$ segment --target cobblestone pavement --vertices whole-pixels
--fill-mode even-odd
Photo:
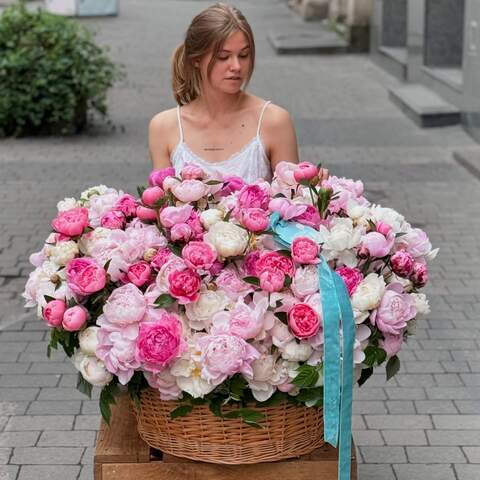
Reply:
[[[429,290],[432,314],[419,323],[417,335],[401,353],[402,371],[387,384],[381,371],[355,393],[354,437],[358,446],[360,480],[478,480],[480,476],[480,267],[477,210],[480,199],[479,181],[452,160],[453,149],[476,146],[460,127],[420,131],[389,102],[386,88],[397,82],[371,63],[365,55],[276,57],[266,40],[267,30],[298,22],[280,0],[237,1],[253,25],[258,44],[258,62],[250,90],[287,108],[295,119],[303,159],[320,159],[336,174],[363,179],[370,198],[403,212],[414,224],[424,227],[441,251],[432,269]],[[129,78],[111,92],[110,102],[115,131],[101,126],[75,138],[5,140],[0,142],[0,329],[0,480],[91,479],[94,440],[99,418],[96,400],[89,401],[74,389],[75,371],[59,352],[47,361],[44,325],[31,312],[23,313],[19,295],[30,269],[26,254],[41,247],[58,199],[77,194],[86,186],[102,183],[130,190],[145,180],[149,167],[146,141],[148,121],[155,112],[174,105],[169,89],[169,57],[193,14],[208,4],[202,1],[166,0],[159,2],[132,0],[123,2],[119,18],[81,20],[98,31],[98,40],[110,46],[113,57],[126,65]]]

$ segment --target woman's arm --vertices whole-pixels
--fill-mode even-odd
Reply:
[[[149,149],[153,169],[161,169],[171,166],[170,155],[168,138],[171,131],[170,111],[164,111],[154,116],[150,121],[148,137]]]
[[[269,147],[268,152],[272,170],[275,170],[276,165],[282,161],[286,161],[294,163],[298,163],[299,161],[297,140],[293,122],[288,112],[281,107],[272,104],[267,107],[265,113],[263,135]]]

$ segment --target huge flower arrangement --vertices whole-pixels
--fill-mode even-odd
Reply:
[[[177,176],[172,168],[151,172],[148,188],[139,189],[139,198],[102,185],[85,190],[78,199],[68,197],[58,204],[58,214],[52,222],[53,229],[41,251],[30,256],[35,268],[29,277],[24,294],[27,307],[37,306],[38,315],[52,328],[49,352],[60,344],[79,370],[78,389],[90,394],[92,385],[101,387],[100,408],[106,420],[119,385],[126,385],[134,400],[147,385],[158,390],[162,400],[179,400],[172,417],[187,414],[197,403],[207,403],[213,412],[222,416],[221,406],[231,402],[267,404],[284,399],[309,406],[322,406],[323,322],[317,268],[321,257],[343,278],[350,296],[356,323],[354,354],[356,379],[361,385],[378,365],[385,364],[389,378],[399,370],[398,353],[405,339],[413,332],[416,318],[429,310],[425,295],[418,293],[428,280],[427,262],[436,255],[424,231],[413,227],[395,210],[370,203],[364,196],[362,182],[338,177],[318,178],[318,167],[306,162],[296,165],[284,162],[277,166],[272,183],[261,180],[247,185],[238,177],[209,176],[197,166],[187,165]],[[290,249],[278,245],[271,229],[271,215],[313,228],[316,235],[295,237]],[[254,410],[243,408],[239,413],[247,423],[254,424],[260,419]]]

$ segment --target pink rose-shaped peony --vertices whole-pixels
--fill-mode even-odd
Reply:
[[[262,253],[258,250],[255,250],[251,251],[245,256],[244,261],[243,267],[245,271],[248,276],[256,276],[256,263],[261,254]]]
[[[253,372],[251,364],[254,360],[260,357],[260,353],[256,349],[241,338],[237,336],[225,334],[217,335],[206,335],[198,339],[197,345],[201,353],[202,376],[211,384],[218,385],[230,376],[236,373],[241,373],[246,376],[253,377]]]
[[[387,235],[392,231],[392,227],[386,223],[382,222],[378,222],[376,225],[376,231],[380,233],[385,236],[389,236]]]
[[[132,195],[128,194],[124,194],[119,198],[114,205],[114,210],[120,211],[127,217],[132,217],[136,215],[137,201]]]
[[[182,257],[187,265],[194,270],[197,269],[207,270],[212,267],[217,257],[215,250],[207,243],[198,241],[190,241],[182,250]]]
[[[203,239],[204,229],[200,220],[200,216],[197,212],[193,211],[190,216],[187,220],[186,223],[190,228],[192,232],[192,240],[196,240],[199,241]]]
[[[224,185],[220,192],[221,196],[227,196],[234,192],[239,191],[246,185],[242,178],[237,176],[232,175],[228,176],[224,176]]]
[[[147,208],[142,206],[138,206],[136,210],[136,214],[139,219],[143,221],[155,221],[157,218],[157,212],[153,209]]]
[[[350,296],[354,293],[358,286],[364,278],[362,273],[357,268],[343,267],[336,270],[336,273],[341,276],[347,288],[347,290]]]
[[[371,323],[377,326],[381,332],[396,335],[402,333],[406,326],[408,321],[414,318],[417,314],[414,299],[411,295],[403,293],[403,287],[398,283],[393,283],[388,285],[382,298],[379,307],[370,314]]]
[[[69,262],[66,267],[66,276],[68,287],[74,292],[80,295],[89,295],[104,288],[106,283],[106,273],[103,267],[98,264],[94,259],[86,257],[75,258]]]
[[[297,183],[294,177],[294,172],[297,166],[297,165],[290,162],[282,161],[277,164],[275,170],[275,176],[280,182],[284,186],[295,187]]]
[[[112,229],[122,229],[125,225],[126,220],[124,214],[120,211],[116,210],[112,210],[107,212],[101,217],[100,221],[100,225],[105,228]]]
[[[203,169],[202,169],[198,166],[194,164],[186,164],[182,169],[180,173],[180,177],[184,180],[200,180],[204,178],[205,177],[205,173]]]
[[[321,218],[319,213],[317,209],[311,205],[308,205],[305,211],[301,214],[295,217],[294,216],[294,220],[302,224],[307,225],[318,230],[320,227],[321,222]]]
[[[157,186],[146,188],[142,194],[142,202],[146,205],[151,207],[152,206],[159,200],[164,196],[164,192],[161,188]]]
[[[341,178],[335,176],[331,176],[322,182],[322,187],[326,188],[330,188],[334,191],[336,198],[331,200],[329,204],[329,211],[332,213],[337,213],[341,211],[346,211],[349,201],[352,200],[356,203],[362,205],[368,202],[366,200],[363,196],[364,188],[363,182],[359,180],[355,181],[351,179]]]
[[[151,280],[151,268],[148,262],[144,261],[140,261],[129,266],[127,273],[128,280],[138,287],[142,286]]]
[[[421,287],[425,286],[428,281],[428,270],[426,265],[419,262],[415,262],[413,267],[413,271],[411,275],[410,279],[416,287]]]
[[[320,325],[320,318],[316,311],[308,305],[303,303],[298,303],[292,307],[288,314],[288,323],[291,330],[295,337],[302,339],[313,337],[319,331]]]
[[[382,258],[389,254],[394,245],[395,237],[392,233],[388,234],[386,237],[380,233],[376,232],[370,232],[362,237],[362,246],[367,249],[371,257]]]
[[[289,220],[298,217],[304,213],[307,209],[307,205],[299,205],[295,204],[291,201],[284,197],[278,197],[272,199],[269,203],[268,209],[274,212],[278,212],[283,220]]]
[[[260,208],[266,210],[270,201],[270,197],[268,191],[263,188],[260,185],[253,184],[249,185],[245,185],[240,191],[238,195],[238,205],[241,210],[251,208]]]
[[[311,239],[307,237],[297,237],[293,240],[291,248],[292,258],[295,262],[303,264],[314,264],[320,262],[318,257],[320,250],[320,246],[315,242]]]
[[[61,300],[50,300],[47,304],[43,309],[43,317],[46,321],[49,326],[53,327],[57,327],[62,324],[63,316],[67,308],[65,302]]]
[[[150,372],[144,372],[144,375],[150,387],[158,390],[160,394],[160,398],[163,400],[176,400],[182,397],[182,390],[178,386],[176,382],[177,377],[171,374],[169,370],[165,369],[158,373],[154,374]]]
[[[201,281],[201,277],[193,270],[188,268],[181,271],[174,271],[168,275],[169,289],[169,293],[178,300],[178,303],[183,305],[197,300],[199,296],[199,292]]]
[[[278,292],[282,290],[284,286],[285,278],[285,274],[280,270],[272,268],[267,267],[262,270],[259,276],[260,286],[261,289],[267,292]]]
[[[384,335],[384,339],[380,339],[379,346],[386,351],[388,357],[391,357],[395,355],[400,351],[403,341],[403,331],[400,333],[395,335],[386,333]]]
[[[297,182],[301,182],[303,179],[308,181],[314,178],[318,173],[318,168],[314,165],[308,162],[300,162],[296,167],[294,171],[294,177]]]
[[[84,325],[86,323],[88,315],[88,311],[82,306],[77,305],[72,307],[65,310],[63,317],[62,325],[65,330],[72,332],[80,330]]]
[[[168,177],[175,177],[175,168],[171,167],[161,169],[157,170],[153,170],[149,175],[148,182],[150,186],[156,186],[163,187],[163,181]]]
[[[399,243],[405,247],[407,252],[409,253],[416,259],[422,260],[427,254],[431,252],[432,247],[428,237],[426,233],[422,230],[418,228],[413,228],[404,235],[401,236],[398,240]]]
[[[247,293],[252,290],[252,286],[241,279],[236,271],[233,267],[229,266],[220,272],[215,282],[218,287],[225,291],[230,298],[235,299],[240,295],[244,296]]]
[[[167,247],[163,247],[158,250],[153,258],[150,263],[153,268],[157,270],[158,270],[170,259],[173,254],[170,249],[167,248]]]
[[[194,202],[199,200],[207,194],[209,190],[209,186],[199,180],[191,179],[193,180],[184,180],[176,185],[172,189],[172,193],[181,201],[187,203]]]
[[[292,260],[288,257],[280,254],[275,251],[270,251],[270,252],[262,254],[256,263],[256,272],[258,277],[264,269],[269,268],[280,270],[286,275],[293,277],[295,272],[295,268]]]
[[[113,291],[106,302],[103,308],[104,315],[108,322],[114,325],[121,327],[139,322],[144,318],[146,311],[147,303],[141,291],[134,284],[128,283]]]
[[[68,210],[59,213],[55,219],[53,220],[51,224],[54,230],[59,233],[71,237],[81,235],[86,227],[88,226],[89,220],[89,213],[87,208],[79,207]]]
[[[171,228],[170,233],[170,237],[173,242],[180,241],[187,242],[191,238],[193,233],[191,228],[188,224],[184,223],[178,223]]]
[[[157,320],[153,322],[141,322],[140,327],[136,350],[136,358],[141,364],[142,368],[153,373],[157,373],[164,369],[171,361],[179,356],[185,348],[185,344],[182,338],[182,328],[181,323],[178,317],[165,311],[159,311]]]
[[[259,208],[250,208],[241,212],[241,222],[245,228],[250,231],[256,233],[264,231],[268,227],[269,223],[269,219],[268,214],[266,211]]]
[[[408,277],[412,274],[414,266],[415,261],[411,254],[403,250],[399,250],[393,255],[390,260],[392,269],[395,274],[399,276],[404,278]]]
[[[190,205],[185,205],[181,207],[174,207],[170,206],[163,209],[160,214],[160,221],[164,227],[168,228],[172,228],[176,224],[180,224],[184,223],[188,220],[190,216],[193,211],[193,207]]]

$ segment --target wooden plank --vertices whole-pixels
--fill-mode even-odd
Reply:
[[[102,421],[98,435],[97,440],[94,462],[103,464],[106,463],[133,463],[141,461],[148,461],[150,456],[150,449],[140,437],[137,431],[137,423],[130,404],[129,396],[125,395],[117,398],[117,405],[112,406],[112,415],[109,427]]]

